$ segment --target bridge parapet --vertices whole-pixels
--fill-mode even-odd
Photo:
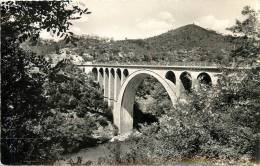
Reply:
[[[260,64],[259,62],[251,63],[242,63],[238,64],[234,63],[225,64],[221,64],[213,62],[176,62],[139,62],[124,62],[120,63],[115,61],[110,61],[108,62],[83,62],[82,64],[90,64],[97,65],[101,64],[106,65],[119,65],[117,66],[131,65],[136,64],[134,65],[149,66],[197,66],[204,67],[202,66],[227,67],[244,67],[259,66]],[[82,65],[81,64],[77,64],[80,65]]]
[[[232,67],[214,66],[192,66],[184,65],[186,66],[172,65],[142,65],[134,64],[136,65],[118,64],[79,64],[78,67],[82,68],[87,67],[87,68],[92,67],[96,67],[101,68],[99,67],[106,68],[119,68],[138,69],[151,69],[176,70],[195,70],[199,71],[203,70],[212,71],[223,71],[224,69],[233,70],[249,70],[253,68],[257,68],[256,66],[252,66],[236,67]]]

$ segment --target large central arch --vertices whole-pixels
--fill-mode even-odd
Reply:
[[[133,127],[133,108],[135,97],[136,91],[141,82],[147,77],[150,76],[154,77],[159,82],[161,83],[167,92],[174,106],[174,103],[175,105],[177,99],[176,94],[176,89],[175,84],[171,81],[164,78],[163,74],[148,70],[137,70],[129,75],[121,87],[113,114],[114,118],[114,124],[118,127],[119,131],[120,134],[125,133],[132,131]]]

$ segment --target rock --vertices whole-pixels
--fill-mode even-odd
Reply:
[[[111,140],[110,138],[110,142],[118,141],[122,141],[121,142],[126,140],[131,136],[133,136],[138,137],[142,135],[143,134],[137,131],[133,132],[130,132],[116,136],[114,136]]]
[[[93,132],[93,137],[96,138],[107,140],[111,139],[114,135],[115,128],[114,127],[111,122],[108,121],[108,125],[104,126],[100,125],[102,124],[97,124],[98,128],[97,130]]]

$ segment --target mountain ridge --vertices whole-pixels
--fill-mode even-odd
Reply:
[[[206,29],[198,25],[194,24],[188,24],[174,29],[168,30],[168,31],[158,35],[154,35],[156,36],[145,38],[147,39],[154,38],[165,35],[170,33],[171,34],[175,34],[179,32],[188,30],[189,29],[198,30],[207,32],[211,32],[217,34],[219,34],[215,31]]]
[[[51,44],[46,43],[41,45],[36,46],[36,50],[42,50],[42,53],[48,54],[53,53],[59,53],[61,49],[68,48],[72,53],[70,54],[78,54],[86,61],[91,61],[97,63],[117,62],[121,63],[152,62],[191,62],[196,61],[203,62],[205,61],[218,63],[222,61],[230,60],[230,54],[234,47],[234,37],[219,34],[214,31],[206,29],[194,24],[189,24],[169,31],[156,36],[143,39],[129,39],[116,41],[99,38],[94,38],[82,36],[78,36],[77,47],[71,44],[67,44],[63,41],[55,42]],[[49,49],[45,49],[46,45]]]

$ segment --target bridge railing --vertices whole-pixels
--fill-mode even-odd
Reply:
[[[116,61],[111,61],[107,62],[93,62],[90,64],[98,64],[115,65],[148,65],[165,66],[199,66],[204,67],[208,66],[215,67],[246,67],[259,66],[259,64],[253,64],[245,63],[238,65],[234,63],[226,64],[222,64],[211,62],[120,62],[120,63]]]

